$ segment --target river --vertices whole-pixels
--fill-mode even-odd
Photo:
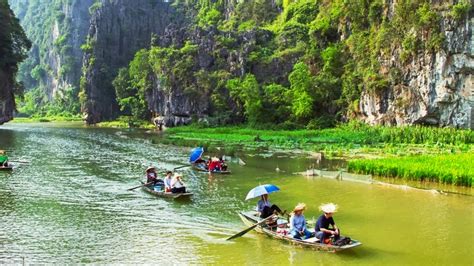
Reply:
[[[314,160],[300,155],[270,154],[242,155],[246,165],[230,164],[233,175],[212,177],[186,169],[181,169],[188,186],[195,193],[191,201],[172,201],[154,197],[140,190],[126,191],[131,187],[136,186],[146,166],[153,164],[162,172],[187,162],[189,148],[152,144],[147,132],[87,127],[72,123],[40,123],[36,124],[8,124],[0,127],[0,149],[8,150],[12,160],[31,161],[20,165],[10,173],[0,173],[0,264],[40,263],[149,264],[215,264],[250,265],[257,264],[290,265],[409,264],[474,265],[474,197],[454,194],[443,195],[429,192],[321,178],[307,178],[292,173],[305,170]],[[266,183],[273,183],[282,189],[277,193],[271,194],[271,201],[290,211],[298,202],[305,202],[308,206],[305,216],[311,223],[319,216],[318,207],[322,202],[336,202],[340,207],[335,219],[343,233],[361,241],[363,245],[347,252],[335,253],[319,252],[287,244],[253,232],[233,241],[225,241],[225,238],[245,228],[237,215],[238,211],[252,208],[257,200],[243,201],[251,187]],[[282,171],[275,172],[277,165]]]

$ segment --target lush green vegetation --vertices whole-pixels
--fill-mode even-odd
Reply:
[[[434,5],[428,0],[405,0],[396,2],[393,17],[386,14],[386,3],[381,0],[367,1],[363,0],[345,1],[302,0],[294,1],[247,0],[236,2],[230,15],[225,17],[229,1],[191,0],[175,1],[174,6],[196,21],[195,31],[213,32],[207,36],[215,45],[210,55],[214,64],[204,67],[200,66],[198,54],[209,53],[189,38],[183,44],[172,47],[156,47],[138,52],[127,70],[122,70],[114,83],[122,110],[136,119],[147,119],[150,108],[145,99],[146,92],[157,86],[166,90],[182,89],[196,101],[210,101],[209,113],[211,124],[222,124],[247,122],[251,126],[266,127],[276,125],[284,129],[316,129],[334,126],[337,121],[357,116],[359,109],[359,99],[362,91],[380,92],[398,83],[402,74],[401,65],[391,66],[388,72],[381,62],[391,59],[393,49],[400,49],[400,61],[407,63],[419,53],[436,51],[441,48],[444,38],[440,30],[441,12],[447,10],[456,18],[462,18],[471,7],[469,3],[462,1],[453,7],[446,5]],[[234,51],[243,56],[243,72],[232,70],[229,65],[228,51]],[[252,34],[258,36],[252,46],[243,40]],[[280,66],[285,66],[284,70],[276,69]]]
[[[432,181],[459,185],[472,186],[474,178],[474,169],[471,162],[474,162],[474,152],[468,153],[432,155],[423,155],[377,159],[366,159],[349,161],[348,171],[387,177],[397,177],[409,180]]]
[[[303,149],[309,151],[323,151],[328,156],[343,156],[349,158],[359,157],[371,154],[379,157],[385,154],[400,155],[428,153],[439,154],[437,153],[465,152],[472,151],[474,147],[474,132],[467,130],[459,130],[447,128],[407,127],[372,127],[357,123],[350,123],[328,129],[312,130],[260,130],[251,128],[231,127],[204,128],[198,125],[166,129],[167,138],[156,140],[170,144],[190,146],[195,145],[211,146],[224,144],[228,146],[233,145],[241,145],[254,148],[263,147],[287,149]]]
[[[143,121],[138,121],[132,117],[128,116],[122,116],[117,119],[113,121],[109,121],[101,122],[95,125],[102,127],[123,128],[128,128],[132,127],[137,128],[151,129],[155,127],[147,121],[141,120]]]
[[[78,99],[80,73],[76,73],[81,65],[82,57],[74,55],[72,44],[74,35],[73,29],[72,16],[66,17],[63,10],[65,5],[73,6],[77,4],[78,0],[62,0],[44,1],[34,0],[30,1],[10,0],[12,8],[20,19],[28,38],[32,41],[33,45],[25,62],[20,65],[18,79],[23,83],[26,90],[25,97],[17,100],[18,110],[22,116],[47,117],[63,116],[64,118],[75,116],[80,112],[80,105]],[[51,65],[52,57],[60,58],[60,69],[52,69]],[[53,96],[51,80],[57,80],[60,86],[58,91]]]
[[[10,7],[7,1],[0,1],[0,73],[2,80],[0,86],[10,85],[13,86],[13,93],[17,95],[21,95],[23,90],[23,85],[16,82],[15,77],[18,70],[18,64],[24,60],[31,45],[18,21]],[[6,88],[0,87],[2,91],[2,95],[0,95],[0,101],[8,99],[10,88]]]

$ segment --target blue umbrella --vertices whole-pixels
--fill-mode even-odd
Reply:
[[[276,186],[272,184],[264,184],[266,185],[261,185],[256,187],[249,191],[246,197],[246,200],[253,198],[258,197],[264,194],[267,194],[281,190]]]
[[[202,153],[203,155],[204,149],[202,147],[198,147],[194,149],[191,152],[190,159],[190,163],[195,163],[195,161],[197,161],[200,157],[201,159]]]

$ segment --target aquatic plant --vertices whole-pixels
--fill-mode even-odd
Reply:
[[[386,177],[396,177],[410,180],[431,181],[458,185],[471,186],[474,178],[474,168],[471,166],[474,161],[474,153],[453,154],[425,155],[414,155],[402,157],[397,157],[377,159],[361,159],[349,161],[348,168],[349,172],[369,174]]]

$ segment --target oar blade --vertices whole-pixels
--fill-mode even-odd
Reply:
[[[245,234],[255,228],[258,224],[256,224],[246,229],[245,230],[238,233],[226,239],[227,240],[231,240],[235,238],[243,236]]]
[[[242,236],[256,227],[261,224],[274,217],[274,215],[272,215],[262,220],[246,229],[226,239],[227,240],[229,240]]]

